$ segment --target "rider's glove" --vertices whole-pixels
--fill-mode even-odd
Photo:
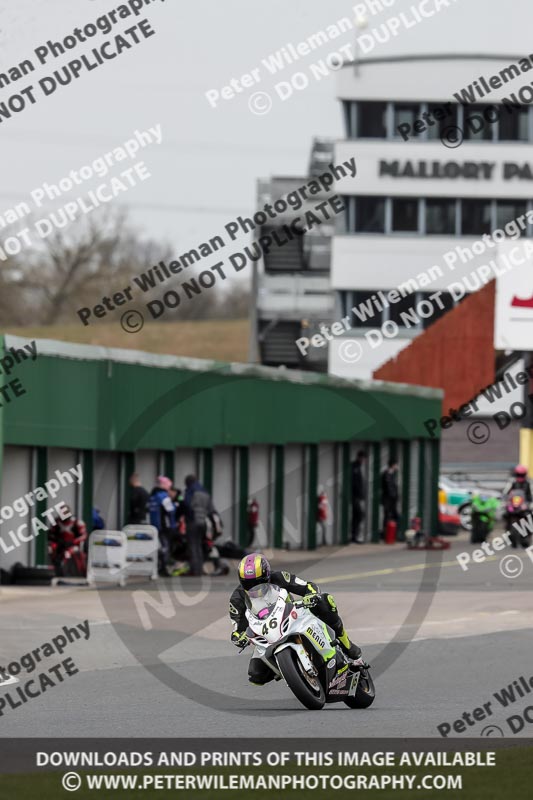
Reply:
[[[233,644],[240,648],[243,648],[247,646],[249,642],[248,638],[245,632],[234,631],[231,635],[231,640]]]
[[[318,596],[315,592],[314,594],[308,594],[303,597],[302,600],[303,605],[307,608],[311,608],[315,606],[317,602],[318,598]]]

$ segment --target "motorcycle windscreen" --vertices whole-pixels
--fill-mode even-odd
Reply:
[[[260,584],[247,591],[247,605],[253,615],[259,619],[266,619],[272,612],[276,606],[280,596],[280,589],[270,584]]]

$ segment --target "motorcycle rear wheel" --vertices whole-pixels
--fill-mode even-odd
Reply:
[[[322,709],[325,703],[325,692],[318,678],[314,679],[318,688],[313,688],[310,683],[310,677],[307,676],[293,649],[288,647],[275,656],[280,670],[289,687],[298,700],[307,708],[311,710],[318,710]]]
[[[355,695],[344,700],[344,703],[351,708],[356,709],[367,708],[375,701],[375,689],[373,680],[368,670],[363,669],[357,687]]]
[[[513,524],[510,524],[507,530],[509,537],[511,541],[511,548],[517,549],[521,544],[524,548],[528,546],[526,540],[526,538],[521,536],[515,529]]]

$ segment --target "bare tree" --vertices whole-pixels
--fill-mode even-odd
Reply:
[[[133,277],[152,264],[168,257],[169,249],[149,240],[142,240],[137,231],[129,224],[125,211],[118,209],[111,209],[83,220],[64,231],[60,229],[44,240],[42,249],[32,251],[25,260],[18,286],[25,294],[28,303],[34,306],[35,313],[42,324],[50,324],[71,318],[79,306],[91,306],[99,302],[103,296],[119,291],[130,283]]]
[[[132,284],[133,278],[161,261],[170,262],[175,256],[171,247],[142,237],[129,221],[126,212],[117,207],[108,207],[63,229],[55,229],[51,235],[40,242],[40,246],[22,252],[18,257],[11,257],[0,265],[0,322],[4,325],[25,325],[30,319],[33,323],[47,325],[65,321],[77,321],[76,310],[82,307],[92,307],[100,302],[104,296],[110,296]],[[205,289],[200,293],[182,301],[175,310],[166,309],[160,321],[228,318],[243,318],[248,316],[250,299],[249,289],[240,281],[223,286]],[[180,282],[177,278],[157,285],[145,295],[137,293],[137,298],[142,303],[160,299],[168,289],[178,288]]]
[[[19,284],[20,279],[22,275],[22,267],[15,257],[11,257],[0,265],[0,324],[4,325],[22,325],[27,324],[30,311],[26,298]]]
[[[224,294],[219,296],[218,300],[217,317],[224,319],[244,319],[249,317],[250,313],[251,295],[250,286],[239,280],[239,283],[235,282],[226,288]]]

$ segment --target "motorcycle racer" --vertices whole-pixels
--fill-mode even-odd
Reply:
[[[512,474],[502,492],[503,496],[506,497],[512,490],[524,491],[526,501],[530,503],[533,501],[533,498],[530,484],[527,478],[528,472],[528,467],[521,465],[517,465],[513,470]]]
[[[231,640],[236,646],[242,648],[249,642],[246,633],[247,624],[246,614],[246,592],[261,583],[271,583],[285,590],[291,595],[301,596],[314,615],[327,625],[332,628],[344,652],[351,658],[355,660],[361,657],[361,649],[350,641],[338,611],[334,598],[329,593],[321,593],[318,584],[304,580],[286,571],[272,571],[269,563],[265,556],[259,553],[252,553],[241,560],[238,570],[240,584],[233,592],[230,599],[229,612],[233,625]],[[263,685],[275,678],[275,674],[260,658],[252,657],[248,669],[249,682],[258,685]]]
[[[48,529],[48,538],[53,547],[51,556],[51,560],[56,572],[57,576],[61,577],[62,573],[62,564],[65,552],[70,547],[82,547],[87,539],[87,531],[84,521],[72,515],[70,508],[66,504],[62,504],[61,513],[56,514],[56,522]]]

